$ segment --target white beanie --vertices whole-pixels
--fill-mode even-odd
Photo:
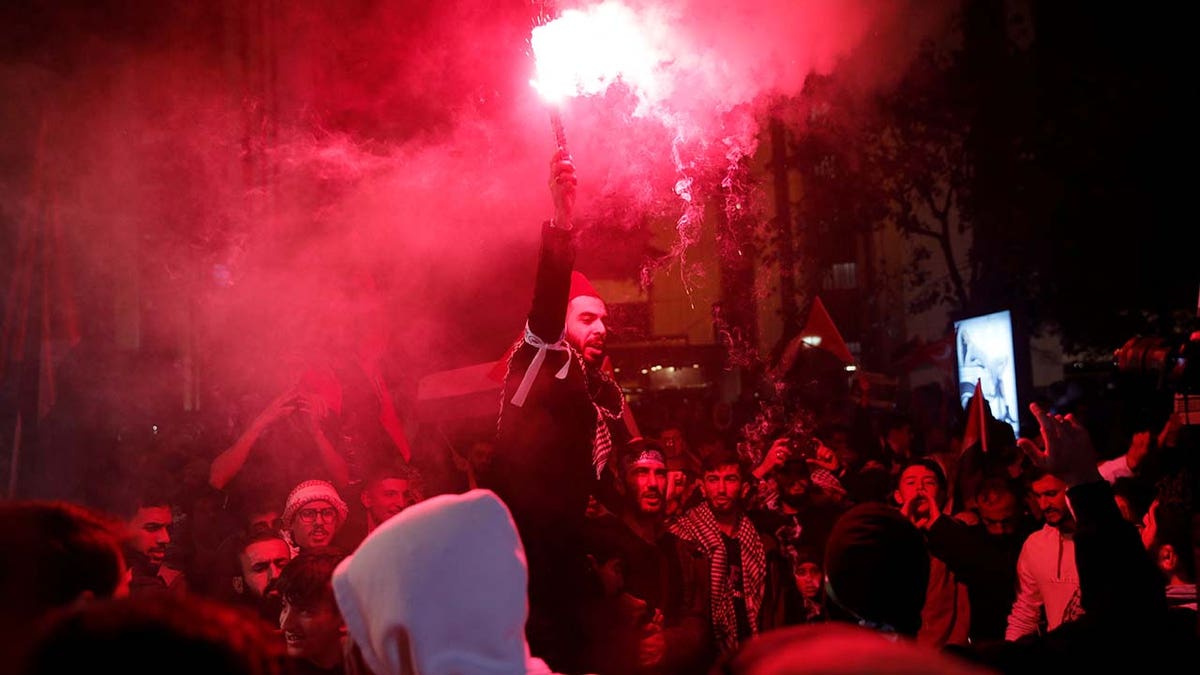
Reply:
[[[474,674],[479,675],[510,675],[549,671],[543,662],[530,658],[525,636],[527,612],[527,571],[523,547],[508,509],[494,493],[486,490],[474,490],[461,495],[440,495],[414,505],[383,523],[365,539],[354,554],[340,563],[333,574],[332,586],[343,618],[368,667],[378,675],[402,673],[410,663],[420,675]]]
[[[332,484],[323,480],[309,480],[298,484],[291,492],[287,498],[281,518],[284,524],[285,529],[291,528],[295,516],[301,508],[312,502],[321,500],[329,502],[339,514],[339,522],[345,522],[348,516],[348,506],[342,499]]]

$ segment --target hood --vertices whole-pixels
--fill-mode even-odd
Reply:
[[[337,567],[332,580],[336,599],[350,633],[368,666],[379,675],[410,673],[433,675],[456,673],[509,674],[534,670],[525,638],[527,611],[527,571],[523,547],[508,509],[494,493],[486,490],[473,490],[463,495],[440,495],[414,505],[382,524],[365,539],[356,552]]]

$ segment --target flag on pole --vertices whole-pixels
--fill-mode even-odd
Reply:
[[[852,364],[854,359],[839,331],[828,313],[819,297],[813,300],[804,328],[786,345],[780,358],[776,372],[782,374],[790,371],[802,349],[809,348],[821,349],[831,354],[845,364]]]
[[[828,351],[845,363],[851,364],[854,360],[846,344],[819,297],[815,298],[804,327],[800,334],[801,340],[806,344]]]
[[[977,380],[974,392],[966,407],[967,415],[966,424],[962,439],[961,447],[963,451],[978,443],[982,443],[982,449],[986,454],[988,450],[987,435],[987,424],[990,413],[986,400],[981,389],[981,380]]]

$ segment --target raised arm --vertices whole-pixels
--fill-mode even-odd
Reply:
[[[297,390],[293,387],[286,390],[270,403],[251,423],[233,444],[214,459],[210,467],[209,483],[214,489],[221,490],[238,474],[247,460],[251,451],[263,432],[273,423],[290,414],[296,409]]]
[[[548,223],[544,224],[533,301],[529,317],[529,329],[544,342],[552,343],[560,339],[564,329],[571,273],[574,264],[575,252],[573,244],[573,212],[577,180],[573,163],[569,155],[559,150],[552,159],[549,185],[554,204],[555,217]]]
[[[337,451],[329,440],[322,427],[322,423],[329,414],[328,406],[319,394],[307,393],[299,397],[299,411],[303,414],[304,428],[316,446],[320,460],[330,475],[334,484],[341,489],[349,485],[349,471],[346,461]]]

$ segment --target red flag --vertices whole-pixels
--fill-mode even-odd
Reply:
[[[962,438],[961,447],[964,451],[976,443],[981,443],[983,451],[987,453],[987,424],[989,413],[986,400],[981,390],[981,380],[977,380],[974,392],[967,406],[967,415],[966,426]]]
[[[804,327],[799,336],[800,340],[805,344],[828,351],[845,363],[852,363],[854,359],[819,297],[815,298]]]
[[[785,347],[775,371],[780,374],[787,373],[792,367],[801,349],[809,346],[825,350],[846,364],[853,363],[854,359],[847,346],[818,296],[812,303],[805,326]]]

